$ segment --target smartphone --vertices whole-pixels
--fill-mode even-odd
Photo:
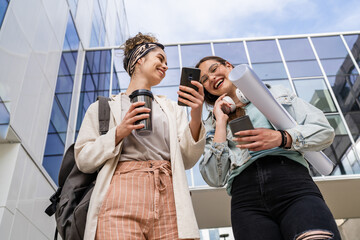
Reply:
[[[240,131],[254,129],[253,125],[248,115],[243,115],[245,116],[242,116],[230,121],[229,124],[231,131],[233,136],[235,136],[235,133]]]
[[[180,81],[180,85],[190,87],[197,91],[198,91],[198,88],[190,82],[193,81],[199,81],[200,75],[200,69],[196,68],[183,67],[182,69]],[[178,105],[183,106],[187,106],[187,105],[179,101],[178,100]]]

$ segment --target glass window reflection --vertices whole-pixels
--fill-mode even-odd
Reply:
[[[355,47],[359,45],[360,37],[360,35],[356,34],[352,34],[350,35],[344,35],[344,38],[347,44],[351,51],[354,47]]]
[[[299,38],[297,39],[280,39],[279,41],[284,57],[286,61],[309,60],[314,60],[315,56],[312,49],[310,44],[307,38]]]
[[[309,79],[305,80],[294,80],[294,83],[298,96],[316,107],[320,109],[324,112],[335,112],[336,108],[332,99],[329,91],[323,79]]]
[[[228,61],[232,64],[234,65],[245,64],[243,63],[248,64],[248,62],[243,42],[229,42],[225,43],[213,43],[215,55],[223,58]]]
[[[196,186],[207,186],[207,184],[202,177],[202,176],[199,169],[199,162],[202,160],[200,159],[192,169],[193,169],[194,185],[194,186],[198,187]]]
[[[78,2],[78,0],[68,0],[68,3],[71,11],[74,17],[75,15],[76,17],[76,13]]]
[[[274,63],[256,63],[252,64],[252,67],[261,80],[280,79],[287,79],[287,75],[283,64],[282,62],[278,62]]]
[[[118,76],[115,71],[115,68],[114,70],[112,82],[112,94],[114,95],[118,94],[121,91],[118,77],[116,76]]]
[[[195,44],[193,45],[181,45],[181,49],[182,63],[183,67],[194,67],[197,63],[201,59],[206,56],[210,56],[212,55],[211,48],[210,44]]]
[[[275,80],[269,81],[271,80],[262,81],[266,84],[269,84],[270,86],[281,85],[286,88],[289,89],[291,89],[291,86],[289,80]]]
[[[158,95],[163,95],[172,100],[173,101],[177,102],[178,96],[177,92],[179,89],[179,87],[178,86],[174,86],[170,87],[169,86],[165,87],[161,87],[157,86],[158,87],[153,87],[152,90],[153,94]]]
[[[344,59],[340,58],[342,59],[335,58],[337,59],[325,59],[321,60],[322,65],[327,76],[335,75],[343,73],[342,72],[341,66],[342,67],[344,63]]]
[[[2,23],[5,16],[6,11],[8,7],[9,1],[5,0],[0,0],[0,29],[2,24]]]
[[[63,46],[63,50],[72,50],[74,51],[78,49],[79,43],[79,39],[75,26],[74,21],[71,14],[69,14],[69,15],[66,32]]]
[[[166,46],[165,49],[164,48],[166,54],[168,66],[170,68],[179,68],[180,66],[179,57],[178,46],[176,45],[172,46]]]
[[[286,61],[290,76],[293,78],[307,77],[318,76],[322,76],[320,68],[317,62],[313,51],[309,42],[307,38],[300,38],[298,39],[283,39],[279,40],[279,44],[280,44],[284,57]]]
[[[114,62],[114,73],[116,76],[116,78],[119,83],[120,90],[126,89],[128,86],[130,82],[130,77],[123,67],[123,59],[124,55],[123,54],[123,50],[117,49],[115,49],[114,52],[113,60]]]
[[[6,106],[5,105],[5,101],[2,100],[1,95],[0,97],[0,124],[9,124],[10,120],[10,114]]]
[[[80,128],[83,118],[87,109],[91,103],[95,102],[98,96],[109,96],[110,77],[111,57],[111,50],[103,50],[101,51],[87,51],[85,57],[84,70],[82,82],[78,112],[77,123],[76,131],[78,132]]]
[[[261,41],[247,41],[247,46],[250,57],[250,61],[253,63],[266,62],[270,62],[281,61],[281,57],[275,41],[276,40],[265,40]]]
[[[326,116],[330,124],[335,130],[335,137],[331,146],[322,151],[337,165],[332,175],[345,174],[349,173],[349,168],[348,171],[346,165],[348,164],[346,155],[348,151],[351,146],[351,142],[346,130],[345,126],[339,114],[329,115]]]
[[[107,1],[105,1],[95,0],[93,6],[93,13],[92,26],[91,37],[90,46],[93,47],[104,46],[106,33],[105,32],[105,22],[106,16],[105,12]]]
[[[342,58],[347,57],[348,53],[340,37],[341,36],[330,36],[328,37],[313,37],[311,38],[317,53],[320,59],[335,58]]]
[[[316,60],[306,60],[302,61],[297,61],[287,62],[287,66],[289,71],[290,76],[293,78],[307,77],[322,76],[322,73],[320,68]]]
[[[180,70],[179,68],[175,68],[173,69],[169,69],[166,71],[166,75],[164,79],[162,80],[158,86],[179,86],[180,80]]]
[[[344,124],[341,118],[338,114],[334,115],[328,115],[327,118],[331,126],[334,128],[336,136],[337,135],[347,135],[347,132]]]
[[[358,66],[360,66],[360,50],[359,52],[360,46],[360,35],[344,35],[344,38],[350,50],[354,57],[356,62],[357,62]]]
[[[70,110],[75,73],[77,57],[77,50],[80,42],[71,14],[69,14],[68,22],[65,37],[61,59],[56,86],[51,115],[45,147],[43,162],[42,164],[57,185],[58,173],[65,145],[67,131],[68,121]]]

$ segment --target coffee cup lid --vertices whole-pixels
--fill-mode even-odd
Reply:
[[[134,91],[129,95],[130,99],[131,99],[138,96],[142,95],[146,95],[152,98],[153,100],[153,96],[152,92],[146,89],[139,89]]]

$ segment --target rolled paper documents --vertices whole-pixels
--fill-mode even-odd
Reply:
[[[244,94],[264,115],[277,129],[284,130],[294,127],[297,123],[292,117],[284,108],[282,105],[277,102],[268,89],[251,68],[247,64],[242,64],[235,67],[229,74],[229,78],[237,88],[241,90]],[[322,152],[316,152],[304,152],[304,156],[309,163],[322,175],[328,175],[332,172],[334,165],[332,161]]]

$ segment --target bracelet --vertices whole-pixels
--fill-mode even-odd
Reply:
[[[284,148],[286,146],[287,142],[287,137],[285,131],[281,130],[277,130],[281,133],[282,139],[282,141],[279,147]]]

